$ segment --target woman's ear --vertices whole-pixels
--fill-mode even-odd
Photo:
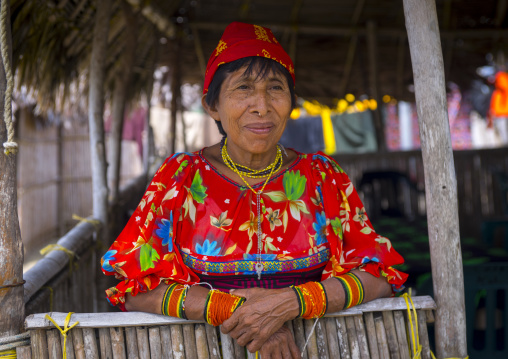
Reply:
[[[209,106],[206,102],[206,95],[205,93],[202,97],[201,101],[202,105],[205,110],[214,120],[219,121],[220,121],[219,117],[218,112],[215,107],[215,105],[211,106]]]

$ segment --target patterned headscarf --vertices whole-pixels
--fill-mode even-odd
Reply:
[[[215,73],[219,66],[245,57],[258,56],[268,58],[278,62],[286,68],[295,82],[295,77],[293,63],[291,59],[276,39],[270,29],[256,25],[249,24],[238,22],[233,22],[227,26],[220,40],[218,45],[210,57],[207,65],[203,89],[203,93],[206,94]]]

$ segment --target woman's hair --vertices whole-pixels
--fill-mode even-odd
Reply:
[[[291,106],[293,110],[296,106],[296,99],[293,79],[288,70],[281,64],[273,60],[263,57],[253,56],[239,59],[220,66],[215,73],[213,78],[209,86],[205,99],[206,104],[211,107],[215,106],[218,101],[222,84],[227,75],[247,66],[244,75],[248,75],[252,74],[254,70],[258,71],[257,77],[263,79],[271,73],[278,73],[283,75],[286,79],[290,91],[291,99]],[[219,131],[222,136],[227,136],[220,121],[215,121]]]

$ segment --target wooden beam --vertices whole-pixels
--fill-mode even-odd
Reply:
[[[506,0],[498,0],[497,4],[496,13],[496,17],[494,21],[494,23],[496,27],[500,27],[502,24],[506,16],[506,12],[508,7],[508,1]]]
[[[369,74],[369,88],[370,96],[375,99],[378,105],[375,111],[373,111],[374,117],[374,124],[376,132],[376,138],[379,152],[386,152],[386,144],[383,124],[380,109],[380,99],[378,77],[378,69],[377,65],[378,61],[377,44],[376,26],[374,22],[370,21],[367,24],[367,42],[368,52]]]
[[[171,117],[169,135],[169,145],[170,153],[172,154],[176,152],[176,127],[178,110],[179,110],[181,78],[180,63],[181,45],[179,39],[176,39],[173,44],[173,62],[171,68],[171,84],[170,82],[172,96],[171,101],[171,107],[170,109]]]
[[[203,79],[204,79],[206,70],[206,59],[204,55],[203,51],[199,34],[199,31],[195,26],[191,25],[192,35],[193,33],[194,43],[195,49],[199,64]]]
[[[165,16],[161,11],[157,9],[150,3],[145,2],[141,0],[126,0],[135,10],[140,12],[144,17],[156,26],[159,31],[170,38],[174,37],[176,33],[176,26],[172,23],[170,19]],[[176,10],[179,5],[180,1],[174,0],[172,4],[171,9],[163,13],[169,16]]]
[[[415,87],[415,93],[421,140],[424,167],[429,239],[434,292],[437,308],[435,327],[437,357],[444,358],[456,357],[461,358],[467,357],[464,287],[460,238],[459,234],[457,188],[448,119],[443,60],[435,3],[435,0],[403,0],[405,19],[411,55]]]
[[[0,276],[0,338],[18,334],[23,331],[24,312],[23,293],[23,249],[18,218],[17,197],[17,186],[16,153],[5,155],[3,145],[0,154]],[[5,98],[7,83],[6,69],[9,74],[12,62],[12,45],[9,2],[2,1],[2,9],[6,11],[2,26],[5,33],[5,48],[7,56],[6,63],[1,58],[0,65],[0,145],[8,140],[7,126],[3,119],[6,105]]]

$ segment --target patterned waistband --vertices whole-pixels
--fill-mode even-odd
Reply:
[[[185,264],[189,267],[195,270],[198,274],[203,272],[217,274],[240,274],[247,275],[256,274],[255,270],[256,260],[242,260],[226,262],[214,262],[198,259],[186,253],[182,252],[182,256]],[[327,262],[330,257],[330,251],[326,249],[317,253],[307,257],[289,260],[262,260],[261,263],[263,266],[263,273],[268,274],[290,272],[315,267]]]
[[[209,284],[215,289],[226,291],[230,289],[236,289],[258,287],[268,289],[276,289],[288,287],[292,285],[298,285],[312,281],[321,281],[322,272],[325,266],[324,264],[304,272],[288,273],[263,274],[259,281],[257,275],[237,275],[219,276],[198,274],[201,283],[205,282]]]

